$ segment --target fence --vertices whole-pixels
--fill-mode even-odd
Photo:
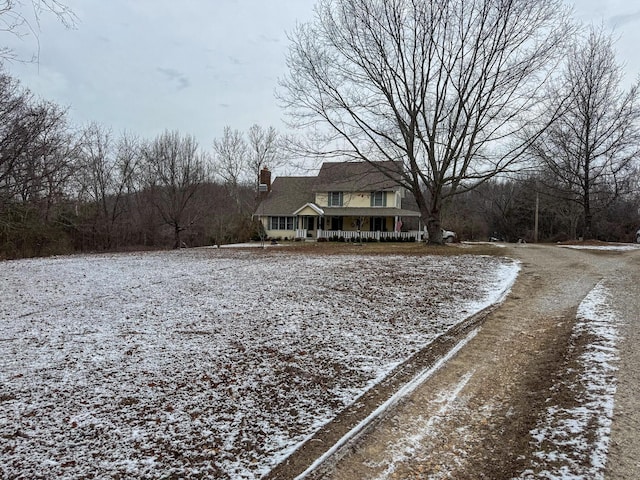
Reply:
[[[317,230],[317,238],[320,239],[334,240],[343,239],[347,241],[353,241],[354,239],[383,241],[410,241],[408,240],[421,241],[420,231],[395,232],[371,231],[354,231],[332,230]]]

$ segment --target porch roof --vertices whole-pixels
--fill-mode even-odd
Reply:
[[[312,210],[315,214],[316,215],[320,216],[324,215],[324,210],[315,204],[311,202],[309,202],[304,205],[295,211],[293,213],[294,216],[298,215],[303,211],[308,208]]]
[[[392,216],[411,217],[420,217],[420,212],[411,210],[388,207],[323,207],[325,217],[326,216],[337,216],[360,217],[388,217]]]

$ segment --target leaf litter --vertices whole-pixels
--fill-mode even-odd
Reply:
[[[2,262],[0,277],[0,366],[0,472],[4,478],[260,478],[348,405],[381,380],[398,365],[454,325],[496,301],[512,283],[520,266],[513,260],[488,256],[320,255],[268,251],[196,249],[172,252],[90,255]]]

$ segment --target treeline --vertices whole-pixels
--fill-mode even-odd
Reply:
[[[234,132],[241,140],[234,163],[225,162],[224,155],[202,151],[192,136],[168,131],[151,140],[142,139],[128,133],[116,135],[95,123],[82,128],[71,127],[65,110],[53,103],[36,98],[15,79],[0,71],[0,258],[16,258],[76,252],[208,245],[248,240],[255,226],[250,220],[256,201],[249,160],[255,158],[240,133]],[[275,147],[275,131],[254,126],[250,133],[254,145],[267,160]]]
[[[531,242],[536,240],[536,210],[538,219],[537,240],[541,242],[558,242],[582,239],[587,228],[581,198],[565,186],[559,178],[552,175],[534,174],[515,179],[493,180],[457,197],[446,209],[445,226],[457,232],[462,240],[484,240],[492,238],[509,242],[525,241]],[[640,227],[640,180],[636,171],[625,178],[626,187],[611,185],[591,197],[591,214],[590,238],[602,241],[619,242],[635,242],[635,233]]]

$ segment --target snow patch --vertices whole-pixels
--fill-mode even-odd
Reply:
[[[544,421],[530,433],[538,449],[532,468],[524,472],[519,478],[540,478],[558,480],[568,480],[588,478],[596,480],[603,479],[608,449],[615,394],[619,336],[616,324],[616,315],[609,304],[610,293],[601,281],[587,296],[580,305],[577,312],[577,321],[573,334],[574,338],[585,336],[594,338],[579,359],[581,368],[577,383],[572,389],[577,395],[578,406],[571,408],[561,408],[555,405],[548,407]]]
[[[560,247],[565,248],[584,250],[591,250],[614,251],[630,251],[640,249],[640,245],[634,244],[623,244],[621,245],[559,245]]]

